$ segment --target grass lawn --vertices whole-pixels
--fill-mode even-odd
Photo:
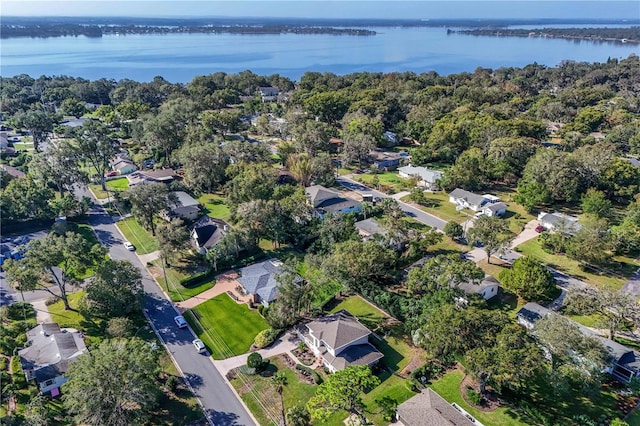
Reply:
[[[386,396],[392,398],[399,404],[400,404],[415,395],[415,393],[408,389],[406,384],[406,380],[394,375],[389,375],[389,377],[385,378],[380,385],[368,393],[363,398],[363,402],[365,403],[367,414],[367,419],[376,425],[387,425],[390,423],[384,420],[380,412],[381,409],[375,401]]]
[[[593,315],[570,315],[564,314],[566,317],[574,321],[587,327],[596,327],[597,329],[596,325],[600,318],[600,316],[595,314]]]
[[[356,317],[367,327],[372,330],[378,328],[385,319],[390,318],[387,314],[370,304],[360,296],[357,295],[348,297],[331,308],[330,313],[334,313],[343,309],[346,310]]]
[[[430,387],[446,400],[451,403],[456,403],[485,425],[498,426],[510,426],[527,425],[522,420],[519,415],[509,408],[502,407],[490,412],[484,412],[473,408],[466,403],[460,392],[460,384],[465,376],[460,370],[453,370],[444,375],[444,376],[430,385]]]
[[[222,294],[187,311],[186,318],[198,336],[207,346],[214,359],[222,359],[246,353],[252,344],[256,335],[261,331],[268,328],[266,320],[257,312],[249,309],[247,305],[235,303],[227,294]]]
[[[597,286],[608,288],[615,291],[620,289],[627,279],[639,267],[629,258],[616,256],[608,266],[606,271],[601,274],[591,272],[583,271],[578,262],[563,255],[556,255],[545,252],[539,244],[538,237],[522,244],[517,247],[518,251],[525,255],[531,256],[543,263],[551,267],[576,278]]]
[[[499,259],[492,258],[492,262],[490,265],[485,258],[475,264],[482,269],[485,273],[491,275],[497,279],[498,279],[499,275],[502,270],[509,269],[509,267],[504,265],[508,265],[504,263],[501,265]]]
[[[225,200],[223,196],[219,194],[204,194],[197,199],[197,200],[205,206],[205,213],[209,216],[213,218],[221,219],[227,221],[230,217],[230,212],[229,207],[225,204]]]
[[[135,218],[131,217],[120,221],[116,224],[126,239],[134,245],[138,254],[147,254],[155,251],[159,249],[159,246],[157,241],[148,231],[138,224]]]
[[[16,151],[34,151],[34,145],[31,141],[31,143],[23,142],[17,142],[13,144],[13,145]]]
[[[291,369],[278,357],[269,358],[270,364],[268,368],[262,375],[248,376],[240,373],[233,379],[231,383],[261,425],[278,425],[282,410],[280,398],[271,380],[271,376],[281,370],[286,375],[287,383],[283,388],[283,396],[285,411],[294,406],[304,406],[314,394],[317,386],[300,381],[296,372]]]
[[[88,242],[92,245],[99,243],[95,234],[90,226],[86,224],[77,224],[72,227],[73,231],[79,234]],[[85,272],[77,277],[80,279],[85,279],[94,275],[94,271],[93,268],[87,268]],[[104,257],[108,259],[108,254]]]
[[[386,193],[396,193],[401,191],[410,190],[412,186],[410,180],[401,178],[396,171],[390,171],[376,174],[372,173],[366,173],[353,176],[353,180],[360,182],[370,187],[374,187],[372,183],[376,175],[378,177],[380,190]]]
[[[77,310],[80,302],[85,293],[84,291],[78,291],[68,296],[69,304],[74,310],[65,310],[63,302],[60,300],[53,304],[48,306],[48,309],[53,322],[58,323],[63,328],[65,327],[74,328],[85,332],[85,343],[89,346],[97,344],[104,339],[103,324],[104,320],[83,315]]]
[[[167,293],[172,301],[177,302],[184,301],[205,291],[211,288],[215,285],[215,277],[212,276],[210,279],[202,283],[192,287],[186,287],[181,284],[181,280],[187,278],[190,274],[184,272],[172,263],[172,267],[165,267],[164,272],[163,273],[161,260],[152,261],[152,264],[158,271],[156,279],[160,285]]]
[[[424,205],[416,205],[422,210],[438,217],[446,221],[453,221],[461,223],[473,216],[474,212],[467,209],[460,211],[456,211],[456,205],[450,202],[448,194],[444,192],[425,192],[426,201]],[[402,201],[411,203],[409,196],[402,197]],[[465,212],[469,215],[464,214]]]
[[[108,191],[114,192],[118,192],[125,191],[129,188],[128,183],[128,179],[125,177],[121,177],[107,181],[106,182],[106,186]],[[97,198],[100,199],[108,198],[107,192],[103,191],[100,184],[90,184],[89,186]]]

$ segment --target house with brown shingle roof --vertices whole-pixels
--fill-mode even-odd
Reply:
[[[299,327],[298,332],[299,336],[310,348],[316,356],[322,357],[324,365],[332,372],[342,370],[349,366],[358,365],[372,366],[385,356],[369,343],[370,330],[359,322],[355,317],[345,310],[334,313],[317,319]]]
[[[430,388],[428,388],[401,404],[397,408],[397,416],[398,424],[406,426],[462,426],[481,425],[477,420],[450,404],[437,393]]]

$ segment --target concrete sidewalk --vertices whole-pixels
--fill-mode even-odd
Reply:
[[[289,352],[296,348],[299,341],[297,337],[290,332],[288,332],[275,341],[272,345],[267,348],[263,349],[257,351],[264,359]],[[213,360],[214,365],[223,376],[227,374],[231,370],[246,364],[249,353],[222,360]],[[293,360],[297,359],[291,355]]]

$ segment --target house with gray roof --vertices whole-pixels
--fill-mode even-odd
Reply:
[[[34,380],[37,384],[41,393],[49,393],[53,396],[59,395],[59,387],[68,380],[64,375],[68,368],[69,363],[87,351],[83,338],[76,329],[61,329],[57,323],[43,323],[28,331],[27,332],[27,347],[18,351],[21,365],[27,381]]]
[[[361,211],[361,204],[359,201],[346,197],[341,196],[338,192],[324,187],[320,185],[314,185],[309,187],[305,188],[305,192],[309,198],[310,203],[314,209],[314,216],[322,218],[328,213],[337,214],[343,214]]]
[[[611,355],[611,364],[604,370],[622,383],[627,383],[632,379],[636,377],[640,377],[640,352],[634,350],[617,342],[599,335],[593,330],[571,320],[568,320],[578,328],[583,335],[599,340]],[[517,322],[529,329],[533,329],[537,321],[549,315],[560,315],[538,304],[530,302],[524,305],[517,314]]]
[[[570,235],[575,235],[583,226],[578,222],[578,218],[573,216],[557,212],[552,213],[540,212],[537,218],[541,226],[542,226],[547,230],[553,232],[561,232]]]
[[[168,214],[168,218],[177,217],[187,220],[192,221],[196,220],[200,216],[201,210],[201,206],[199,202],[187,193],[183,191],[176,191],[172,193],[176,196],[177,200],[175,207],[171,208]]]
[[[387,235],[387,230],[380,225],[376,219],[372,218],[367,219],[356,222],[354,225],[360,236],[365,240],[369,239],[375,235]]]
[[[480,195],[458,188],[457,188],[449,194],[449,201],[463,208],[467,208],[476,212],[481,211],[486,205],[498,202],[500,198],[489,194]]]
[[[344,309],[333,314],[318,318],[299,327],[298,334],[303,341],[307,344],[316,356],[322,357],[324,365],[332,372],[338,371],[353,365],[373,365],[385,356],[369,343],[370,330],[359,322],[360,321]]]
[[[479,422],[461,409],[454,405],[450,404],[431,388],[428,388],[398,406],[396,413],[398,424],[405,426],[468,426],[475,425],[482,426]]]
[[[439,171],[425,168],[426,167],[418,167],[410,165],[407,166],[399,167],[398,170],[399,177],[406,178],[417,178],[417,187],[423,187],[430,190],[437,190],[438,188],[437,182],[443,177],[443,173]]]
[[[502,216],[506,213],[507,205],[502,202],[496,202],[490,203],[485,205],[480,211],[485,215],[490,217],[494,216],[498,216],[498,217]]]
[[[254,303],[260,303],[267,306],[277,298],[278,292],[278,283],[275,278],[276,274],[282,272],[282,262],[276,259],[270,259],[247,266],[239,270],[239,277],[236,279],[243,288],[244,292],[252,297]]]

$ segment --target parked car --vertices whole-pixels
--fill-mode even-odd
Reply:
[[[202,353],[206,351],[206,347],[203,342],[203,341],[199,339],[196,339],[192,341],[192,342],[198,353]]]
[[[123,244],[125,248],[129,251],[135,251],[135,246],[131,243],[127,241],[126,240]]]
[[[110,171],[106,173],[106,177],[113,177],[118,175],[118,172],[116,171]]]
[[[186,328],[188,325],[186,321],[183,316],[180,315],[173,318],[179,329],[180,328]]]
[[[483,212],[478,212],[474,214],[474,218],[477,219],[485,215],[485,213]]]
[[[536,232],[541,233],[545,231],[547,229],[543,227],[545,226],[539,225],[538,225],[535,229]]]

